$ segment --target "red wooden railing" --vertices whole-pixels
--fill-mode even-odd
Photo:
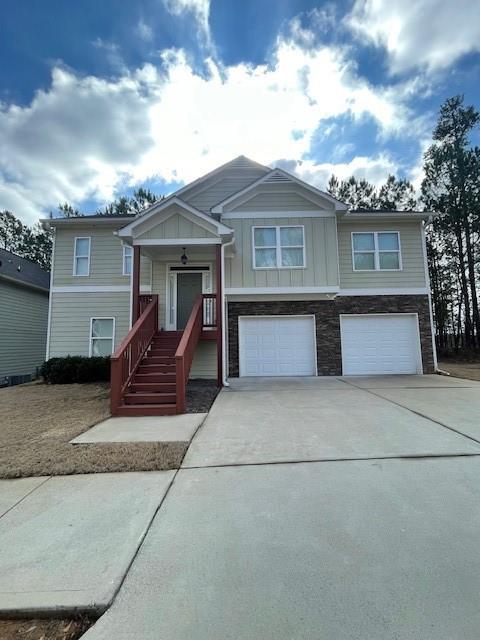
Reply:
[[[112,416],[116,414],[118,408],[122,403],[122,397],[143,356],[148,348],[154,335],[158,329],[158,295],[140,296],[140,315],[125,338],[111,357],[111,394],[110,399]],[[142,299],[149,298],[149,302],[145,299],[142,303]]]
[[[143,294],[139,295],[139,318],[148,305],[154,298],[158,298],[159,297],[155,294]]]
[[[176,372],[176,388],[177,396],[176,400],[177,408],[177,413],[184,413],[186,409],[186,387],[189,374],[195,351],[203,326],[204,302],[204,295],[199,295],[194,304],[188,321],[175,354]]]
[[[203,328],[216,328],[216,308],[217,298],[216,294],[203,294]]]

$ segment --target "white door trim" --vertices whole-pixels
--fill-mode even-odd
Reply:
[[[314,355],[314,375],[318,376],[317,345],[315,314],[257,314],[259,315],[248,315],[238,316],[238,339],[239,343],[238,347],[239,367],[239,377],[243,377],[242,369],[244,369],[243,352],[242,346],[243,346],[241,327],[241,320],[245,319],[284,318],[310,318],[313,322],[313,344],[312,344]]]
[[[344,330],[343,319],[345,318],[360,317],[407,317],[411,317],[415,319],[416,350],[417,374],[423,375],[423,362],[421,348],[420,330],[419,329],[418,313],[388,313],[354,314],[340,314],[341,352],[342,350],[342,375],[346,375],[344,373],[346,366],[343,347],[344,337]]]
[[[166,330],[176,330],[177,326],[177,276],[179,272],[172,270],[172,268],[185,266],[179,262],[175,263],[167,263],[166,268],[166,295],[165,299],[166,303],[165,318],[165,322]],[[212,293],[213,263],[210,261],[196,261],[188,263],[187,267],[200,267],[197,269],[189,269],[187,273],[202,273],[202,293]],[[207,266],[209,269],[201,269],[202,266]]]

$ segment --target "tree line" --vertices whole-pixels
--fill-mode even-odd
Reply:
[[[441,353],[480,348],[480,316],[478,294],[480,271],[480,148],[472,144],[472,137],[479,134],[480,112],[473,106],[465,105],[463,96],[459,95],[448,99],[442,104],[432,136],[432,143],[424,155],[424,177],[419,195],[408,180],[391,175],[378,187],[363,178],[351,177],[341,180],[332,174],[326,190],[333,196],[357,210],[400,211],[422,210],[440,213],[426,225],[427,256],[431,286],[432,304],[435,322],[437,347]],[[38,223],[32,227],[25,225],[11,212],[4,211],[0,213],[0,245],[49,269],[52,240],[51,233],[41,228]],[[94,212],[100,215],[135,215],[163,197],[141,187],[130,197],[122,197]],[[59,205],[59,215],[69,217],[83,214],[67,202]]]

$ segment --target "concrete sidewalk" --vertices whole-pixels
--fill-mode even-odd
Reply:
[[[102,612],[108,607],[120,585],[160,503],[174,475],[174,471],[143,473],[115,473],[0,481],[3,515],[0,520],[0,615],[22,615],[57,614],[61,612],[87,611]]]

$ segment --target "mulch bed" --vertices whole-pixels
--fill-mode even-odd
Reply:
[[[187,413],[207,413],[212,405],[219,391],[215,381],[200,379],[193,379],[188,381],[186,397],[187,403]]]
[[[19,620],[0,620],[0,640],[76,640],[82,636],[92,625],[95,621],[83,616],[75,619],[41,619]]]

